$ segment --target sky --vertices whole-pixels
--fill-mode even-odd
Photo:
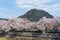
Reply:
[[[46,11],[55,17],[59,17],[60,15],[60,0],[0,0],[0,18],[14,18],[25,14],[28,10],[33,9],[35,8],[40,10],[41,9]]]

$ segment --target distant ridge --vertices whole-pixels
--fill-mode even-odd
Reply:
[[[30,10],[26,13],[24,15],[17,17],[20,18],[26,18],[32,21],[35,21],[36,22],[43,17],[52,18],[53,18],[53,16],[47,12],[43,10],[33,9]]]
[[[4,18],[0,18],[0,20],[3,20],[8,21],[8,19]]]

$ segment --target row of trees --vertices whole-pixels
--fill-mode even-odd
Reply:
[[[0,22],[0,24],[1,24],[1,22],[3,22],[2,25],[0,25],[0,30],[4,30],[5,32],[8,32],[13,29],[20,31],[26,30],[26,31],[37,31],[37,30],[42,30],[43,31],[47,30],[48,32],[50,30],[54,31],[54,30],[57,30],[60,31],[60,17],[57,18],[46,18],[46,17],[44,17],[37,22],[32,22],[29,20],[25,18],[14,18],[14,19],[9,19],[8,21],[4,21],[4,22],[2,21]]]

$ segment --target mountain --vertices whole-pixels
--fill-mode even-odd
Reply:
[[[4,18],[0,18],[0,20],[3,20],[8,21],[8,19]]]
[[[36,21],[35,22],[42,18],[42,17],[53,18],[53,16],[47,12],[43,10],[33,9],[30,10],[26,13],[24,15],[17,17],[20,18],[26,18],[32,21]]]

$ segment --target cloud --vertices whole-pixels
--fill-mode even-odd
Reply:
[[[55,17],[60,16],[60,2],[58,2],[54,4],[46,7],[48,12],[55,16]],[[46,10],[46,9],[45,8],[45,10]]]
[[[39,5],[41,5],[39,6],[46,4],[44,3],[52,2],[52,0],[16,0],[16,4],[21,8],[36,8],[37,7],[38,9]]]
[[[50,13],[55,16],[60,13],[59,9],[60,11],[60,4],[59,0],[55,1],[57,0],[16,0],[16,3],[19,8],[28,9],[34,8],[41,9],[48,11]]]
[[[53,0],[33,0],[33,1],[32,0],[16,0],[16,3],[18,7],[20,7],[20,8],[28,8],[31,9],[31,8],[39,8],[39,9],[42,9],[43,8],[43,9],[49,8],[50,7],[50,8],[54,8],[54,6],[53,5],[55,5],[54,3],[53,5],[45,5],[49,3],[53,3],[54,2]],[[52,6],[53,6],[53,7]]]

